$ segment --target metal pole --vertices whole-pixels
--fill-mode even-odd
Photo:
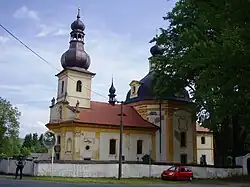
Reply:
[[[51,165],[51,178],[53,178],[53,171],[54,157],[54,145],[52,148],[52,152]]]
[[[150,148],[149,154],[150,158],[149,159],[149,177],[151,178],[152,162],[151,163],[152,151]]]
[[[7,174],[9,174],[10,166],[10,158],[8,156],[8,161]]]
[[[121,109],[120,124],[120,137],[119,152],[119,161],[118,176],[118,180],[120,180],[122,176],[122,153],[123,137],[123,100],[120,105],[121,105]]]

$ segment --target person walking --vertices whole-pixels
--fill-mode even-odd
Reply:
[[[20,172],[20,181],[22,179],[23,171],[24,165],[25,167],[26,162],[23,156],[19,156],[18,160],[16,162],[16,170],[15,179],[17,179],[18,175],[19,170]]]

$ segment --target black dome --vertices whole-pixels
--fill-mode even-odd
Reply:
[[[74,21],[71,25],[71,29],[74,30],[82,30],[82,32],[85,28],[85,26],[83,22],[78,18],[76,18],[78,19]]]
[[[74,30],[79,30],[84,31],[85,27],[84,23],[80,20],[80,8],[78,8],[77,20],[76,20],[71,24],[71,28],[74,32]]]
[[[110,88],[109,89],[109,93],[111,94],[115,94],[116,90],[113,83],[113,79],[112,78],[112,83]]]
[[[149,72],[144,78],[140,80],[141,84],[138,91],[138,97],[130,98],[130,94],[131,92],[130,90],[127,94],[125,103],[130,103],[142,101],[147,100],[156,100],[156,99],[153,93],[153,87],[152,83],[154,79],[154,72]],[[174,100],[178,101],[191,102],[189,96],[188,92],[184,89],[182,90],[181,90],[183,97],[176,97],[174,93],[161,98],[161,100]]]
[[[155,45],[150,48],[150,53],[153,55],[151,56],[162,55],[163,54],[163,50],[160,46],[156,44],[157,45]]]
[[[131,90],[128,92],[126,98],[125,103],[130,103],[147,100],[159,100],[159,98],[156,98],[153,92],[153,83],[155,76],[155,72],[151,68],[149,72],[144,78],[143,77],[140,81],[141,84],[139,88],[137,93],[137,97],[134,97],[130,98],[131,92]],[[160,98],[160,100],[173,100],[187,102],[191,102],[188,92],[183,88],[178,94],[174,93],[170,93],[170,94]],[[163,54],[163,50],[160,46],[156,44],[150,48],[150,53],[154,56]]]

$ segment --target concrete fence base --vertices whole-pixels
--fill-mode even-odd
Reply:
[[[117,177],[118,171],[118,163],[107,163],[103,164],[99,163],[53,163],[53,176],[68,177],[105,177],[109,178],[113,177]],[[157,165],[135,164],[122,164],[122,178],[134,178],[151,177],[160,178],[162,171],[168,169],[172,165]],[[226,178],[231,176],[240,175],[244,174],[242,168],[217,168],[213,167],[187,166],[188,168],[192,169],[195,178],[201,179],[222,178]],[[51,163],[27,161],[23,171],[24,175],[39,176],[51,176]],[[14,160],[1,160],[0,165],[0,173],[9,174],[14,174],[16,167]]]

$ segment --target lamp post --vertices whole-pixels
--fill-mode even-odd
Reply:
[[[120,134],[119,151],[119,161],[118,176],[118,180],[120,180],[122,176],[122,153],[123,137],[123,107],[124,103],[125,102],[116,100],[116,93],[115,95],[116,90],[113,84],[113,79],[112,77],[112,82],[111,86],[109,90],[109,104],[113,105],[113,106],[117,103],[121,104],[120,105]]]

